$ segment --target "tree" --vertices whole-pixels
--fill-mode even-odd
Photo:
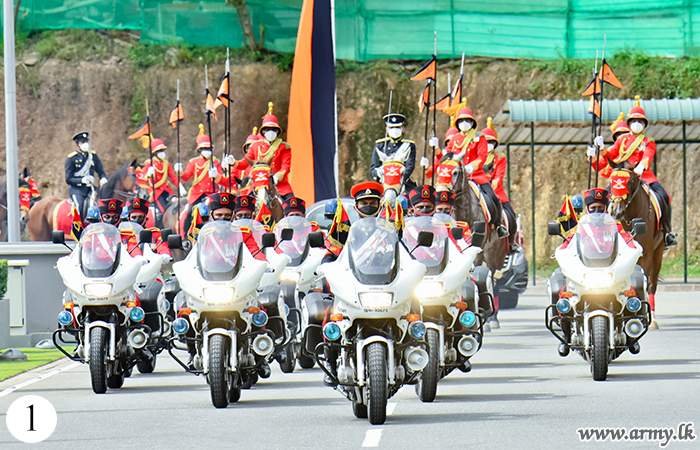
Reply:
[[[252,51],[260,51],[264,46],[264,27],[260,25],[260,31],[261,39],[259,44],[256,40],[245,0],[225,0],[227,5],[235,7],[237,11],[240,25],[243,32],[244,42]]]

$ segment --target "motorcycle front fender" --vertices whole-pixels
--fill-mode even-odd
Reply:
[[[370,344],[376,342],[380,342],[386,345],[387,349],[388,379],[389,384],[395,384],[394,349],[394,342],[382,336],[378,336],[374,335],[364,339],[358,339],[356,343],[356,353],[357,361],[356,361],[358,385],[361,387],[366,384],[365,373],[365,347]]]

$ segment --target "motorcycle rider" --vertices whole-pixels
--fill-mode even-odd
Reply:
[[[138,198],[135,198],[126,205],[127,219],[130,222],[136,223],[151,231],[152,235],[151,248],[158,254],[166,255],[172,257],[171,251],[168,246],[167,242],[163,242],[160,228],[154,227],[146,228],[145,226],[150,205],[149,201]]]
[[[121,200],[115,199],[102,199],[98,201],[98,205],[100,216],[99,221],[105,223],[118,227],[118,226],[122,219],[121,215],[122,215],[124,204]],[[131,256],[142,255],[141,249],[138,246],[138,237],[134,235],[133,230],[120,230],[121,239],[127,250]]]
[[[77,146],[77,150],[69,154],[64,165],[66,182],[69,186],[69,197],[78,209],[81,218],[85,218],[87,214],[87,199],[91,194],[93,190],[94,175],[97,174],[100,178],[100,186],[104,185],[108,180],[103,168],[103,165],[98,155],[91,148],[89,140],[89,134],[86,132],[80,132],[72,137]]]
[[[380,151],[388,156],[393,155],[406,147],[410,147],[408,159],[404,164],[403,182],[406,192],[415,186],[414,182],[409,179],[414,170],[416,161],[416,147],[414,141],[401,138],[404,130],[405,116],[397,113],[392,113],[383,116],[386,126],[386,133],[388,137],[376,140],[371,162],[370,173],[375,180],[379,181],[382,173],[382,162],[379,156]]]

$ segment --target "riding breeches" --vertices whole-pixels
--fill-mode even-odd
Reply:
[[[71,186],[69,189],[69,195],[70,199],[76,202],[76,206],[80,215],[81,219],[85,220],[87,213],[87,206],[89,202],[87,200],[92,190],[89,187],[81,188]]]
[[[490,183],[485,183],[480,185],[479,184],[482,193],[489,197],[493,206],[494,206],[494,211],[490,211],[492,215],[490,224],[491,223],[495,225],[500,225],[502,221],[501,216],[502,206],[500,201],[494,191]]]
[[[662,207],[662,221],[666,232],[671,232],[671,200],[669,195],[667,192],[659,182],[652,182],[649,186],[656,194],[662,202],[661,209]]]

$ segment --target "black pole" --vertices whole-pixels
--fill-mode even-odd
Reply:
[[[433,136],[437,136],[436,129],[436,116],[437,110],[436,106],[437,100],[437,59],[436,61],[436,70],[433,88],[433,132]],[[437,168],[435,166],[433,172],[432,170],[431,184],[434,188],[435,182],[435,176]],[[435,147],[432,147],[432,154],[431,161],[434,165],[435,155]]]
[[[535,178],[534,174],[535,170],[535,162],[534,153],[535,149],[534,142],[534,122],[531,122],[531,143],[530,141],[531,149],[531,192],[532,208],[531,212],[532,228],[532,254],[533,276],[533,287],[536,286],[536,263],[535,230]]]
[[[598,135],[602,136],[603,112],[603,92],[604,84],[601,78],[600,82],[601,86],[600,99],[599,103],[600,109],[599,128]],[[598,188],[599,165],[600,155],[600,148],[596,147],[596,166],[595,183],[595,187]],[[594,109],[595,112],[595,106]]]
[[[596,127],[595,102],[595,95],[593,98],[592,128],[591,143],[588,145],[595,146],[595,131]],[[588,163],[589,161],[588,167],[588,189],[592,188],[591,187],[592,171],[592,161],[591,157],[588,157]]]
[[[226,133],[226,151],[227,155],[232,155],[231,147],[230,124],[230,108],[231,104],[230,93],[230,82],[229,75],[227,75],[227,85],[228,83],[229,94],[227,98],[228,104],[226,108]],[[228,166],[227,170],[229,181],[229,193],[232,193],[232,167]]]
[[[427,154],[428,132],[429,112],[429,108],[426,108],[425,134],[424,142],[423,157],[425,158]],[[422,180],[421,185],[425,185],[425,169],[423,169],[422,172]],[[433,174],[437,168],[438,167],[433,167]],[[434,166],[434,160],[429,163]]]
[[[207,118],[208,132],[210,140],[210,148],[211,152],[209,161],[210,163],[210,170],[215,167],[214,161],[213,144],[213,140],[211,130],[211,122],[210,118],[212,113],[207,109]],[[211,177],[212,183],[212,194],[216,193],[215,177]],[[207,99],[209,93],[207,89]]]
[[[181,184],[180,177],[180,173],[176,173],[177,179],[177,211],[176,228],[177,234],[180,234],[180,228],[179,230],[181,211],[180,198]],[[178,120],[176,123],[177,147],[177,161],[179,167],[180,165],[180,131],[179,124],[180,126],[179,118],[180,120],[179,113],[180,104],[178,100],[176,108],[178,112]]]
[[[510,144],[506,144],[506,149],[507,171],[507,179],[508,177],[507,186],[507,194],[509,198],[511,194],[510,186],[511,188],[511,173],[510,152]]]
[[[151,166],[155,171],[155,166],[152,152],[151,151],[151,139],[152,131],[150,121],[150,116],[147,116],[148,128],[149,133],[148,134],[148,149],[150,156]],[[155,221],[155,214],[157,206],[156,198],[155,193],[155,180],[154,182],[155,175],[151,175],[150,180],[151,184],[151,188],[153,199],[153,203],[154,219]]]
[[[683,136],[683,177],[683,229],[684,251],[684,283],[688,283],[688,267],[687,244],[687,187],[686,144],[686,121],[683,119]]]

